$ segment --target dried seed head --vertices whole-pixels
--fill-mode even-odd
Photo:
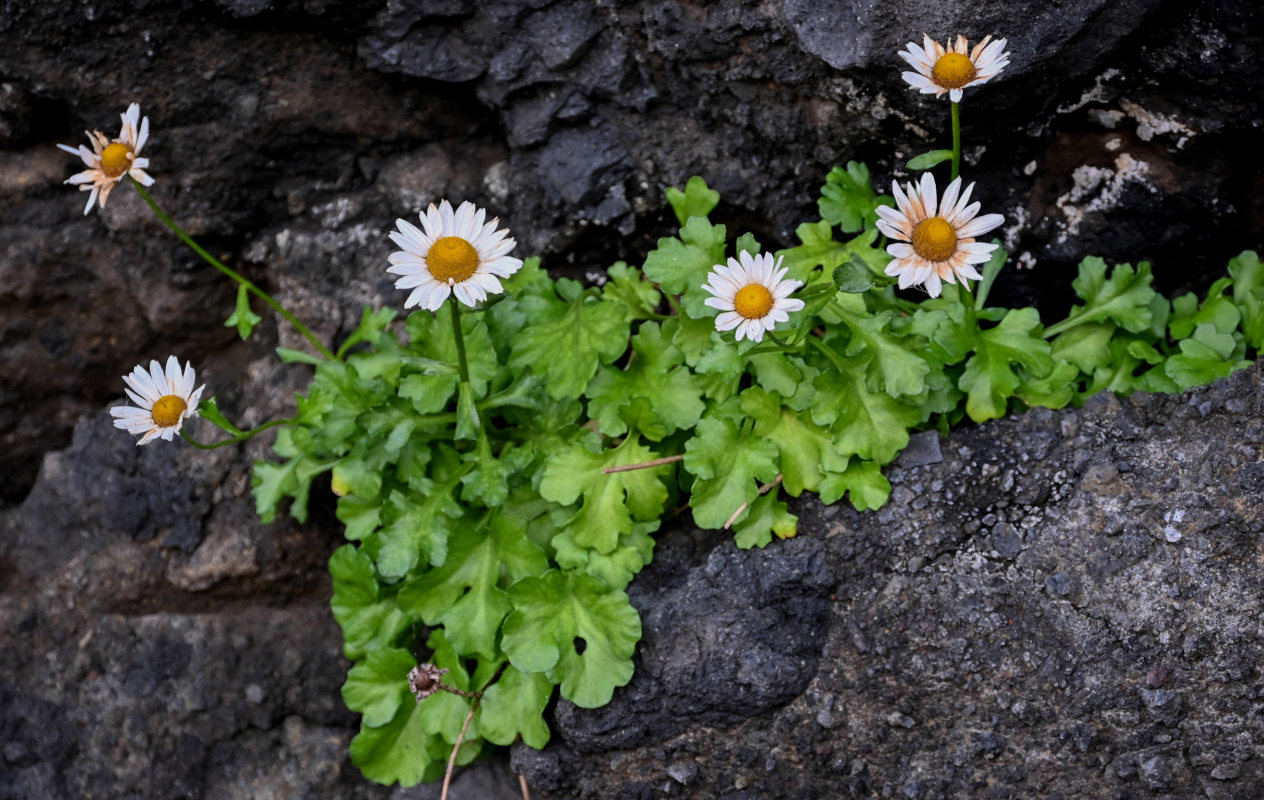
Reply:
[[[445,674],[450,670],[438,668],[432,664],[426,663],[413,668],[408,675],[409,688],[419,702],[442,689],[441,676]]]

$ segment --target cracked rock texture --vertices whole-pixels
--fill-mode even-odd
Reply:
[[[654,562],[628,589],[645,622],[634,678],[607,707],[590,711],[558,702],[553,741],[542,753],[516,745],[512,765],[549,798],[958,798],[1257,798],[1264,795],[1264,506],[1257,501],[1264,482],[1264,370],[1258,365],[1207,388],[1178,396],[1097,397],[1080,410],[1042,410],[952,434],[934,461],[890,470],[892,501],[875,514],[799,501],[800,535],[758,551],[740,551],[714,534],[677,529],[659,540]]]
[[[344,755],[357,723],[337,697],[347,667],[330,614],[326,558],[341,539],[329,496],[315,496],[311,523],[258,524],[249,494],[249,464],[265,445],[203,453],[162,443],[138,450],[106,415],[133,364],[174,353],[193,362],[229,416],[246,427],[290,412],[306,368],[276,365],[271,348],[308,345],[270,317],[247,343],[225,326],[234,288],[179,243],[126,188],[85,217],[82,196],[60,183],[78,168],[54,143],[80,143],[84,127],[114,133],[129,101],[150,117],[155,198],[212,252],[275,295],[334,343],[359,321],[361,305],[401,304],[385,269],[391,223],[443,197],[485,204],[554,270],[581,276],[621,258],[635,264],[673,227],[661,191],[699,173],[725,195],[715,217],[775,248],[792,244],[830,167],[856,157],[885,185],[914,153],[947,145],[947,105],[907,89],[895,51],[921,33],[1008,36],[1014,60],[1000,80],[969,92],[963,107],[965,173],[988,208],[1007,215],[1001,234],[1016,257],[992,292],[997,301],[1065,310],[1073,263],[1091,252],[1127,262],[1151,257],[1165,293],[1205,286],[1264,231],[1264,184],[1256,155],[1264,112],[1260,18],[1254,3],[1078,0],[1009,3],[843,0],[708,3],[556,0],[202,0],[60,3],[0,0],[0,475],[0,798],[433,798],[433,789],[395,790],[367,785]],[[513,756],[542,796],[838,796],[1260,796],[1258,517],[1260,413],[1255,369],[1195,395],[1031,415],[938,439],[924,436],[900,459],[892,506],[876,515],[801,505],[803,535],[758,553],[737,553],[717,534],[665,533],[653,568],[631,588],[647,623],[637,680],[606,710],[554,709],[557,743]],[[505,759],[459,777],[453,798],[516,796]]]
[[[1011,3],[845,0],[697,3],[668,0],[203,0],[63,3],[5,0],[0,6],[0,276],[0,468],[7,476],[0,497],[13,504],[29,490],[43,453],[67,445],[74,423],[119,395],[118,379],[136,360],[175,353],[195,361],[234,342],[221,323],[231,309],[232,287],[173,239],[130,190],[117,191],[103,213],[80,214],[82,196],[59,184],[77,168],[54,144],[81,142],[84,127],[115,133],[118,114],[134,99],[153,122],[148,155],[158,200],[213,252],[277,295],[328,338],[347,334],[364,303],[399,302],[384,270],[390,224],[443,197],[485,204],[511,228],[524,254],[543,253],[552,268],[583,274],[622,258],[636,265],[671,226],[661,192],[699,173],[724,194],[717,214],[735,234],[749,228],[770,249],[794,244],[794,226],[815,217],[817,191],[830,167],[854,158],[869,162],[878,185],[909,176],[902,165],[912,154],[949,145],[947,103],[909,90],[896,52],[922,33],[1008,36],[1013,62],[993,83],[969,90],[963,109],[966,172],[987,209],[1007,216],[1001,234],[1016,259],[994,294],[1010,304],[1042,303],[1051,314],[1066,310],[1073,264],[1088,253],[1125,261],[1152,259],[1165,292],[1209,285],[1231,255],[1259,243],[1264,229],[1264,180],[1256,156],[1264,109],[1261,18],[1253,1],[1021,0]]]

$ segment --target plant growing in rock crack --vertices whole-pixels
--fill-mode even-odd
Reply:
[[[852,162],[829,173],[819,204],[820,220],[799,225],[795,247],[774,252],[710,219],[720,197],[698,176],[666,194],[679,222],[679,234],[661,239],[640,268],[617,262],[599,287],[547,275],[537,259],[517,260],[506,232],[472,204],[429,206],[418,227],[400,219],[390,262],[411,313],[365,308],[358,329],[335,347],[326,345],[270,295],[205,252],[156,204],[142,151],[149,129],[133,104],[117,140],[90,133],[92,147],[70,148],[89,168],[67,181],[90,191],[88,210],[126,178],[174,233],[240,287],[230,324],[246,339],[260,321],[251,299],[271,307],[309,340],[311,352],[277,348],[281,360],[314,368],[294,415],[243,432],[229,421],[174,357],[125,377],[133,407],[113,409],[117,425],[149,441],[179,434],[199,448],[234,444],[275,426],[277,462],[255,462],[253,483],[259,516],[269,522],[287,501],[289,515],[303,522],[313,481],[329,480],[348,541],[330,556],[334,610],[352,666],[342,696],[363,721],[350,753],[367,778],[415,785],[518,739],[538,749],[550,739],[543,713],[555,690],[580,707],[600,707],[630,678],[641,625],[624,589],[653,556],[655,532],[671,509],[687,507],[701,529],[732,528],[739,547],[760,547],[795,534],[797,521],[781,493],[877,509],[890,493],[881,469],[907,445],[911,431],[991,419],[1025,407],[1077,404],[1098,391],[1175,391],[1228,375],[1264,344],[1264,271],[1254,253],[1242,252],[1202,301],[1190,294],[1170,301],[1153,291],[1149,269],[1085,258],[1073,286],[1082,303],[1047,328],[1034,308],[1003,309],[986,302],[1007,257],[999,243],[975,241],[1001,223],[998,214],[983,214],[959,175],[961,89],[988,80],[1005,66],[1004,40],[968,49],[961,38],[951,50],[931,42],[902,54],[918,71],[905,77],[923,92],[951,95],[954,149],[919,155],[908,166],[927,170],[951,160],[951,177],[942,194],[930,173],[887,196],[875,193],[866,166]],[[227,433],[215,444],[195,441],[182,424],[197,414]],[[896,290],[923,285],[928,296],[916,302]]]

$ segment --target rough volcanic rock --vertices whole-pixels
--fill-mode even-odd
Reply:
[[[891,470],[892,502],[874,514],[802,500],[800,536],[759,551],[739,551],[724,537],[679,529],[659,542],[654,562],[628,590],[645,621],[635,676],[607,707],[587,711],[559,701],[554,717],[555,738],[543,752],[516,746],[512,765],[549,798],[706,797],[710,798],[967,797],[1162,797],[1257,798],[1264,792],[1264,749],[1261,738],[1264,589],[1264,507],[1256,501],[1264,481],[1264,370],[1258,365],[1206,389],[1175,396],[1096,397],[1081,410],[1039,410],[951,435],[937,458]]]
[[[700,173],[726,197],[718,214],[772,248],[792,243],[795,224],[814,217],[816,191],[830,167],[852,158],[867,160],[879,184],[907,174],[902,165],[912,154],[947,144],[947,103],[913,93],[901,80],[897,50],[922,33],[1008,36],[1014,59],[1002,77],[968,95],[963,113],[967,176],[981,182],[975,196],[1008,217],[1003,235],[1017,263],[993,295],[1009,304],[1039,302],[1057,314],[1067,306],[1071,264],[1090,252],[1125,261],[1153,259],[1164,291],[1207,285],[1233,253],[1258,244],[1264,227],[1264,184],[1255,154],[1262,121],[1261,20],[1253,3],[1071,0],[1059,4],[845,0],[707,4],[654,0],[395,0],[370,4],[323,0],[270,0],[82,5],[6,0],[0,18],[0,213],[0,468],[9,476],[0,497],[14,503],[29,489],[42,454],[65,445],[74,422],[118,395],[118,378],[137,360],[174,352],[191,359],[232,345],[232,333],[219,325],[231,309],[232,287],[178,244],[130,192],[118,192],[104,213],[80,216],[80,196],[59,184],[75,167],[53,144],[80,141],[82,128],[112,129],[127,102],[137,100],[152,121],[151,156],[156,198],[208,247],[316,322],[321,336],[346,334],[362,304],[393,296],[383,267],[391,221],[443,196],[486,203],[510,225],[525,252],[555,256],[547,263],[582,274],[621,258],[635,264],[669,227],[661,190]]]

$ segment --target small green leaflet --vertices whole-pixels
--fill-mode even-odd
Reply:
[[[818,425],[829,426],[834,438],[835,448],[841,454],[856,454],[862,458],[884,463],[891,461],[908,443],[908,429],[922,420],[919,408],[905,403],[884,392],[872,392],[866,386],[865,378],[871,357],[867,354],[851,358],[840,358],[845,369],[824,371],[814,379],[815,394],[810,405],[812,421]]]
[[[560,683],[562,696],[583,708],[597,708],[609,702],[616,687],[624,685],[631,679],[633,668],[631,657],[641,634],[641,619],[623,591],[611,589],[589,575],[551,570],[541,576],[524,578],[510,587],[509,594],[514,610],[504,623],[502,646],[514,667],[525,673],[546,673],[551,681]],[[582,639],[582,654],[575,646]]]
[[[363,723],[371,727],[379,727],[388,724],[395,716],[400,706],[406,702],[415,702],[408,689],[407,675],[416,665],[414,658],[407,650],[384,647],[370,651],[365,659],[353,666],[342,689],[342,696],[348,708],[364,714]]]
[[[967,392],[967,414],[976,422],[998,418],[1005,413],[1008,397],[1012,396],[1022,381],[1011,365],[1020,364],[1037,377],[1047,376],[1054,367],[1049,344],[1041,337],[1039,316],[1035,308],[1027,308],[1010,310],[998,325],[981,333],[976,340],[976,353],[967,361],[966,368],[959,381],[960,388]]]
[[[337,549],[330,558],[329,565],[334,587],[331,604],[334,617],[342,628],[344,637],[343,651],[347,658],[357,659],[376,648],[393,645],[396,637],[408,626],[408,618],[399,610],[393,597],[381,597],[379,587],[370,559],[349,543]]]
[[[544,471],[539,490],[542,497],[565,506],[573,504],[582,497],[582,504],[565,526],[577,546],[593,549],[602,554],[609,554],[619,546],[619,535],[633,533],[633,522],[657,519],[669,495],[663,480],[671,475],[672,466],[602,474],[603,468],[641,463],[655,458],[658,454],[639,444],[639,437],[629,435],[619,447],[594,453],[579,443],[550,460]]]
[[[248,290],[246,284],[240,284],[237,293],[235,310],[225,322],[224,327],[236,327],[241,339],[246,340],[250,335],[256,325],[262,321],[262,317],[254,313],[250,308]]]
[[[651,280],[659,284],[664,291],[674,295],[683,295],[684,310],[692,317],[697,318],[714,316],[715,311],[704,304],[711,295],[701,288],[707,281],[707,276],[715,267],[726,263],[725,252],[726,227],[722,225],[712,225],[704,217],[690,217],[681,230],[679,238],[671,237],[659,239],[657,248],[648,254],[644,266],[644,274]]]
[[[706,217],[720,201],[719,193],[709,188],[704,180],[698,176],[693,176],[688,180],[684,193],[674,187],[669,187],[666,191],[666,197],[674,212],[680,225],[685,226],[692,217]]]
[[[520,735],[526,745],[541,750],[549,741],[550,731],[542,715],[552,695],[554,684],[544,673],[525,673],[510,664],[496,683],[485,691],[478,712],[477,720],[483,737],[494,744],[505,746],[513,744]]]
[[[922,153],[914,157],[907,162],[906,167],[912,170],[923,171],[931,168],[943,162],[951,159],[953,155],[953,150],[933,150]]]
[[[694,436],[686,443],[685,468],[698,479],[694,482],[690,502],[695,523],[701,528],[720,529],[742,504],[752,502],[757,494],[758,485],[772,481],[777,473],[777,446],[772,442],[744,431],[740,433],[733,420],[708,417],[701,420],[696,427]]]
[[[527,576],[542,574],[549,566],[543,551],[526,536],[526,521],[498,512],[485,527],[461,526],[454,534],[446,562],[407,583],[399,592],[398,603],[401,609],[429,625],[444,625],[447,639],[458,652],[493,659],[497,656],[496,636],[504,618],[512,608],[501,584],[503,571],[506,584]]]
[[[821,219],[832,225],[837,225],[844,233],[854,233],[872,226],[877,217],[875,209],[880,205],[893,205],[891,198],[877,195],[872,188],[869,171],[866,165],[851,160],[845,167],[834,167],[827,176],[826,184],[821,189],[821,199],[817,202]]]
[[[774,534],[781,539],[793,537],[797,531],[797,517],[789,512],[785,503],[776,497],[775,488],[756,499],[734,525],[736,546],[741,549],[762,548],[770,543]]]
[[[628,431],[627,421],[619,411],[635,398],[644,398],[660,427],[656,435],[643,427],[641,431],[655,441],[680,429],[692,427],[705,411],[701,386],[694,375],[682,365],[685,356],[670,342],[677,323],[672,319],[666,331],[655,322],[643,322],[637,335],[632,337],[633,356],[625,369],[602,367],[589,385],[589,414],[599,422],[601,432],[609,436],[620,436]]]
[[[530,325],[513,341],[510,365],[516,369],[528,368],[547,379],[548,394],[555,399],[580,397],[600,364],[610,364],[627,350],[629,327],[623,303],[604,301],[587,291],[566,305],[564,313],[550,320],[539,320]]]
[[[1066,321],[1049,327],[1048,332],[1054,335],[1079,324],[1111,320],[1126,330],[1136,333],[1146,330],[1152,324],[1153,316],[1150,303],[1155,294],[1151,287],[1152,279],[1149,264],[1142,263],[1135,270],[1128,264],[1118,264],[1106,279],[1107,266],[1101,258],[1087,257],[1079,264],[1079,276],[1072,282],[1073,288],[1086,305],[1073,307]]]

